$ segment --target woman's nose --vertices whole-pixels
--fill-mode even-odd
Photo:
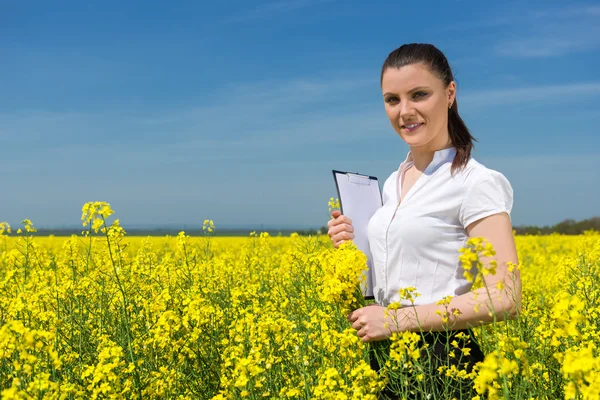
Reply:
[[[400,104],[400,116],[404,118],[405,117],[407,117],[414,116],[415,112],[412,102],[408,101],[405,101]]]

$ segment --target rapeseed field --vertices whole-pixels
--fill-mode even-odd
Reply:
[[[418,334],[413,332],[393,335],[384,367],[377,373],[369,366],[369,344],[361,342],[347,320],[348,312],[366,304],[360,293],[366,257],[349,242],[334,250],[328,237],[273,237],[266,233],[252,233],[246,238],[214,237],[215,224],[206,220],[202,237],[188,237],[183,231],[175,237],[128,237],[118,221],[107,223],[114,212],[107,203],[95,202],[84,205],[82,214],[83,234],[66,238],[34,237],[35,226],[26,219],[17,233],[5,223],[0,224],[0,392],[4,399],[103,399],[107,398],[192,399],[375,399],[389,382],[412,382],[398,388],[399,397],[425,394],[432,379],[443,379],[450,387],[460,381],[472,383],[480,399],[599,399],[600,391],[600,234],[590,232],[580,236],[516,236],[520,265],[511,267],[522,275],[522,306],[516,318],[473,329],[486,357],[469,372],[449,365],[439,367],[435,377],[427,373]],[[474,238],[457,258],[468,264],[492,251]],[[466,336],[447,344],[457,355],[465,351]],[[494,269],[484,265],[471,277],[476,284]],[[418,295],[412,287],[403,289],[404,298]]]

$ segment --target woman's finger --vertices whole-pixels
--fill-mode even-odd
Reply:
[[[361,338],[365,337],[367,333],[367,328],[368,327],[364,326],[362,328],[357,331],[357,336]]]
[[[348,240],[352,240],[352,234],[351,234],[347,232],[341,232],[333,237],[332,239],[333,243],[339,245]]]
[[[352,219],[345,215],[340,215],[328,221],[328,226],[336,226],[340,224],[347,224],[351,225],[352,223]]]
[[[357,331],[362,329],[365,326],[359,321],[361,320],[357,320],[353,322],[352,327],[353,329],[357,330]]]
[[[335,236],[336,235],[345,232],[349,233],[353,233],[354,231],[352,225],[345,224],[341,224],[341,225],[336,226],[329,229],[330,234]]]

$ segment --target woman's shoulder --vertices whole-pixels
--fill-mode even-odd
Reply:
[[[511,185],[507,178],[499,171],[489,168],[471,157],[466,167],[455,177],[463,182],[462,195],[462,200],[459,217],[461,223],[465,228],[473,222],[486,216],[505,211],[509,216],[513,206],[513,190]]]
[[[503,173],[494,169],[490,168],[473,158],[470,158],[466,166],[454,175],[454,179],[467,188],[469,188],[485,182],[490,182],[500,186],[510,186],[510,183]]]

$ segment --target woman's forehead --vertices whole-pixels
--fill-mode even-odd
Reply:
[[[383,92],[407,92],[416,87],[422,86],[435,87],[440,86],[441,81],[424,66],[421,64],[413,64],[398,68],[389,68],[384,71],[382,82],[382,88]]]

